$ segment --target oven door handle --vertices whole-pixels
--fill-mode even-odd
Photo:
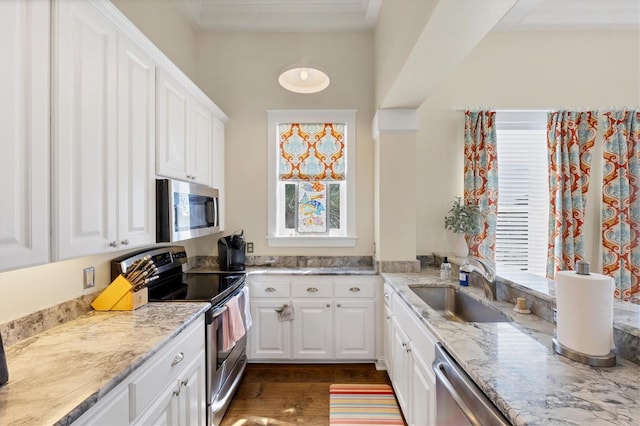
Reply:
[[[224,312],[228,310],[228,308],[226,305],[216,310],[216,311],[212,316],[212,320],[218,317],[224,313]]]

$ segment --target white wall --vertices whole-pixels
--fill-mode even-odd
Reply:
[[[421,122],[417,140],[417,254],[426,254],[453,248],[453,237],[444,229],[443,220],[454,197],[462,194],[464,113],[453,108],[486,107],[499,109],[600,108],[640,106],[640,36],[637,32],[541,33],[491,33],[464,62],[420,108]],[[599,262],[599,196],[596,192],[601,184],[599,140],[593,152],[592,176],[587,208],[586,227],[587,258],[596,266]]]
[[[349,33],[308,33],[306,49],[302,46],[303,35],[283,33],[204,33],[198,35],[196,54],[198,60],[196,82],[203,90],[230,118],[226,126],[225,182],[226,202],[226,228],[229,233],[237,229],[244,229],[247,241],[253,241],[256,255],[373,255],[373,159],[374,147],[371,135],[374,95],[373,34],[364,32]],[[332,109],[356,109],[357,143],[356,185],[357,201],[356,233],[359,238],[356,247],[318,249],[270,248],[267,244],[267,132],[266,109]],[[289,92],[279,86],[277,79],[282,69],[291,64],[299,62],[306,55],[309,61],[321,65],[331,77],[331,85],[321,93],[304,95]],[[198,246],[199,253],[204,255],[217,253],[214,241]]]

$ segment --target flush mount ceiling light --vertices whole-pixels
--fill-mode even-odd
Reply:
[[[280,75],[278,80],[280,85],[287,90],[297,93],[307,94],[320,92],[329,86],[330,80],[327,74],[317,66],[306,63],[292,65],[284,69]]]

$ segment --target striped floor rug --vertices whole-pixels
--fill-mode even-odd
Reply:
[[[330,389],[330,425],[405,425],[396,402],[392,388],[388,385],[380,384],[331,384]]]

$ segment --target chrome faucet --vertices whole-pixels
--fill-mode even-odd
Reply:
[[[482,284],[485,296],[488,300],[496,300],[496,292],[495,269],[495,263],[487,259],[472,256],[468,256],[469,263],[467,266],[471,268],[471,273],[475,272],[477,274],[482,278]],[[481,265],[479,267],[475,265]]]

